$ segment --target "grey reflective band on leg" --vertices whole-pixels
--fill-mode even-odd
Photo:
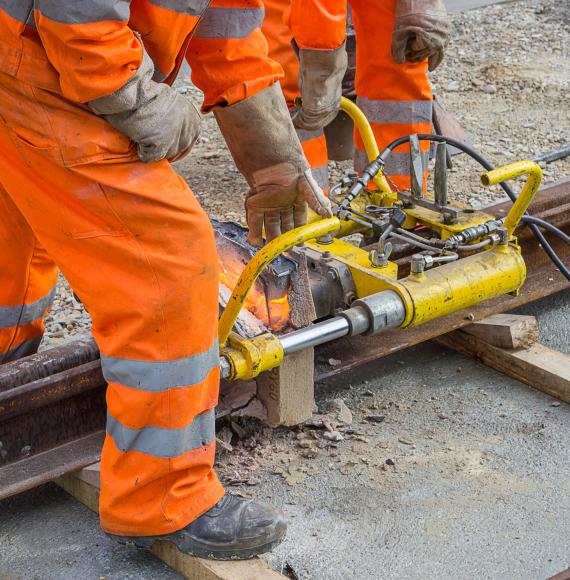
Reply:
[[[169,10],[173,11],[180,14],[184,14],[194,16],[200,16],[206,9],[211,0],[148,0],[150,4]]]
[[[214,7],[210,6],[205,12],[196,29],[194,38],[203,39],[240,39],[246,37],[257,28],[261,27],[264,17],[264,8],[232,8]]]
[[[323,167],[311,168],[311,173],[313,177],[319,186],[324,189],[329,187],[329,180],[328,167],[324,165]]]
[[[3,354],[0,354],[0,363],[5,363],[18,360],[22,358],[36,353],[42,339],[40,337],[24,341],[18,346],[10,350]]]
[[[171,429],[149,426],[138,429],[128,428],[107,413],[107,433],[113,440],[115,444],[122,452],[135,451],[159,458],[174,458],[211,443],[215,437],[215,413],[213,409],[195,417],[193,421],[184,428]]]
[[[11,328],[17,326],[21,326],[33,322],[42,318],[46,311],[51,305],[56,292],[56,285],[50,291],[50,292],[41,298],[31,303],[15,306],[0,306],[0,328]]]
[[[33,16],[34,0],[0,0],[0,9],[7,13],[13,19],[25,24],[31,20],[33,21]]]
[[[112,21],[117,22],[128,22],[130,15],[130,0],[98,0],[94,2],[68,2],[62,3],[61,0],[35,0],[35,8],[44,16],[56,22],[64,24],[84,24],[96,22]]]
[[[375,100],[364,97],[357,97],[356,103],[365,115],[370,123],[383,124],[408,124],[431,123],[432,117],[432,100],[407,101]]]
[[[219,348],[217,338],[211,348],[204,352],[180,359],[169,361],[149,361],[115,358],[100,354],[103,375],[106,381],[118,383],[124,386],[149,392],[163,392],[169,389],[186,387],[195,385],[203,381],[213,369],[219,366]]]
[[[297,127],[296,132],[298,137],[301,143],[309,141],[323,136],[324,134],[323,129],[318,129],[314,131],[311,131],[303,129],[298,129]]]

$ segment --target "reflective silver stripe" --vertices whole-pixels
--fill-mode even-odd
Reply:
[[[130,15],[130,0],[35,0],[35,8],[39,10],[44,16],[54,21],[64,24],[81,24],[106,21],[115,21],[128,22]]]
[[[374,100],[363,97],[357,97],[357,104],[371,123],[384,124],[408,124],[431,123],[432,117],[432,100],[406,101]]]
[[[115,382],[128,387],[150,392],[163,392],[169,389],[186,387],[196,385],[205,379],[211,370],[219,366],[219,348],[217,338],[212,347],[203,353],[172,361],[147,361],[116,358],[100,355],[103,375],[107,382]]]
[[[147,0],[153,5],[173,11],[182,14],[197,16],[202,14],[209,4],[211,0]]]
[[[264,16],[264,8],[234,8],[208,7],[196,30],[195,38],[210,39],[218,38],[221,39],[238,39],[246,37],[257,28],[261,27]]]
[[[176,429],[171,429],[149,426],[139,429],[133,429],[126,427],[108,413],[106,430],[117,446],[122,452],[135,451],[160,458],[175,458],[193,450],[198,449],[212,442],[215,436],[215,415],[213,409],[198,416],[184,428]]]
[[[51,306],[56,290],[55,285],[49,293],[37,301],[27,304],[16,306],[0,306],[0,328],[10,328],[30,323],[42,318],[47,308]]]
[[[299,139],[301,143],[309,141],[320,137],[324,135],[323,129],[319,129],[314,131],[310,131],[302,129],[296,129],[297,134]]]
[[[392,153],[385,164],[384,171],[387,175],[410,175],[410,157],[408,153]],[[359,172],[363,170],[369,162],[365,151],[361,149],[355,149],[354,164],[355,170]],[[429,156],[429,151],[422,153],[422,160],[424,168],[424,172],[428,168]]]
[[[313,177],[319,186],[323,189],[329,188],[328,166],[322,166],[324,167],[311,168],[311,172]]]
[[[0,0],[0,9],[7,13],[12,18],[22,23],[27,23],[31,20],[33,23],[33,8],[34,0]]]
[[[26,356],[28,356],[36,353],[40,343],[41,343],[41,337],[25,341],[18,346],[3,354],[0,354],[0,363],[5,363],[17,360]]]

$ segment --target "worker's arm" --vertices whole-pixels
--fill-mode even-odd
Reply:
[[[190,66],[193,83],[204,92],[202,111],[206,113],[215,106],[224,105],[232,105],[256,94],[272,85],[284,75],[279,64],[268,58],[267,42],[261,30],[264,14],[263,0],[214,0],[205,11],[189,45],[186,55]]]
[[[269,58],[267,43],[261,29],[264,13],[262,0],[215,0],[206,11],[187,52],[193,82],[204,91],[203,112],[213,111],[235,162],[250,186],[246,202],[247,221],[250,229],[249,240],[252,245],[261,246],[263,228],[269,240],[294,227],[305,224],[307,220],[307,205],[322,216],[330,216],[330,204],[314,180],[291,121],[286,103],[277,81],[283,74],[280,66]]]
[[[293,38],[299,48],[300,70],[300,85],[302,104],[293,119],[296,126],[303,129],[314,130],[324,127],[334,119],[339,109],[342,90],[342,80],[346,66],[346,56],[343,44],[346,22],[347,0],[291,0],[289,23]],[[430,70],[434,70],[440,63],[449,38],[450,24],[443,0],[396,0],[396,10],[394,28],[392,34],[392,54],[396,63],[428,61]]]
[[[51,63],[58,72],[62,94],[72,101],[88,104],[93,112],[104,117],[116,129],[137,143],[139,157],[146,162],[167,158],[173,160],[188,152],[199,134],[199,114],[190,102],[168,86],[154,81],[155,67],[138,38],[128,25],[130,14],[130,0],[84,0],[80,2],[65,0],[36,0],[34,16],[38,33]]]
[[[293,121],[296,127],[313,131],[328,125],[336,116],[339,110],[342,93],[342,82],[347,66],[347,54],[345,48],[347,9],[347,0],[292,0],[288,17],[290,29],[297,49],[300,63],[299,81],[302,103],[293,114]]]
[[[128,25],[130,13],[130,0],[98,0],[75,2],[64,0],[36,0],[34,13],[37,31],[50,61],[59,74],[60,84],[63,95],[73,101],[83,103],[111,93],[124,85],[135,74],[141,63],[143,55],[141,45]]]

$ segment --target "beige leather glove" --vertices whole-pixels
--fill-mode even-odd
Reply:
[[[406,60],[412,62],[419,62],[428,59],[428,67],[430,71],[434,71],[443,59],[444,50],[448,43],[451,26],[443,0],[397,0],[395,23],[392,36],[392,55],[396,63],[403,64]]]
[[[300,64],[299,73],[299,81],[302,103],[298,110],[292,116],[295,127],[306,130],[313,131],[324,127],[333,121],[339,111],[342,94],[342,82],[347,66],[347,54],[344,42],[338,49],[330,50],[298,49],[298,55]]]
[[[330,203],[314,180],[291,121],[290,116],[279,82],[253,96],[231,106],[213,108],[215,117],[237,166],[248,182],[250,190],[246,199],[246,211],[249,230],[248,243],[258,247],[262,245],[262,231],[264,227],[268,241],[293,228],[307,224],[307,206],[323,217],[332,216]]]
[[[127,136],[136,143],[139,157],[144,162],[154,162],[165,158],[171,161],[175,161],[185,156],[196,141],[200,132],[200,116],[196,108],[188,99],[166,84],[153,81],[154,64],[143,48],[143,60],[135,75],[122,87],[113,93],[89,102],[88,105],[95,114],[102,116],[116,129]]]

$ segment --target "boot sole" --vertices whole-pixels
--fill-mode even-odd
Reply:
[[[222,561],[239,560],[246,560],[273,550],[278,545],[284,540],[285,532],[280,537],[255,547],[239,549],[221,549],[215,548],[209,549],[198,547],[188,547],[183,545],[175,539],[164,540],[159,538],[142,536],[136,537],[126,537],[107,534],[120,544],[134,546],[138,549],[145,550],[151,550],[155,543],[160,542],[165,542],[174,544],[179,551],[187,555],[199,558]]]

